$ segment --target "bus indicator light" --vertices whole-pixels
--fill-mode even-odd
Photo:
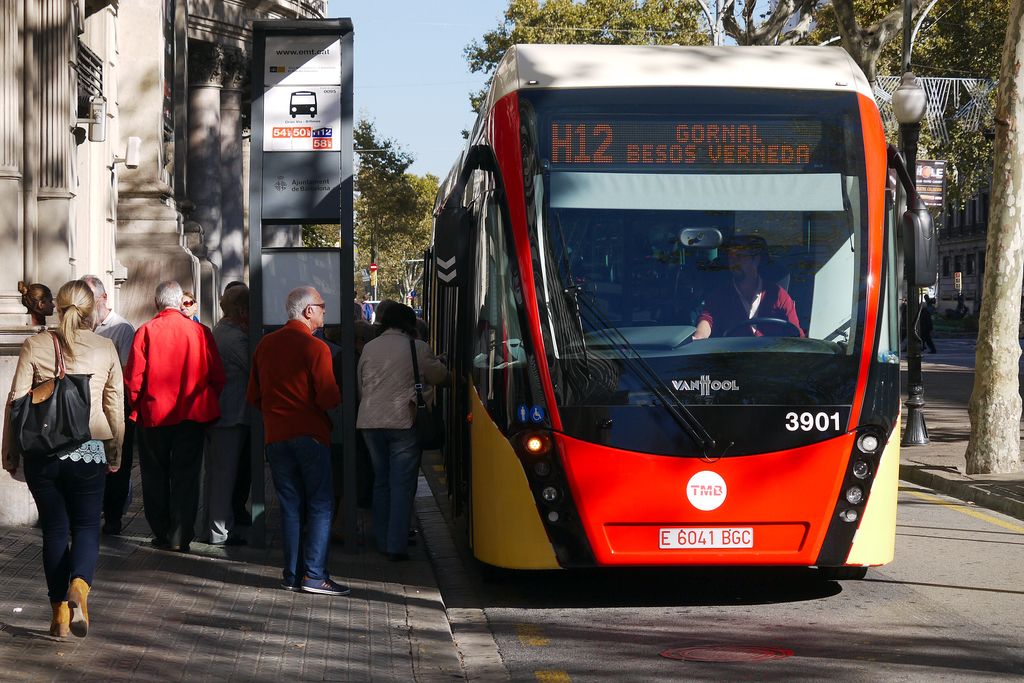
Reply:
[[[704,470],[692,476],[686,486],[686,494],[691,504],[696,508],[703,511],[711,511],[716,509],[724,503],[727,496],[727,486],[725,480],[718,474],[712,471]]]

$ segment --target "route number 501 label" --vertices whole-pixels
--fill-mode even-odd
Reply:
[[[840,417],[839,412],[804,412],[800,413],[790,412],[785,415],[785,428],[790,432],[801,431],[807,432],[814,431],[840,431]]]

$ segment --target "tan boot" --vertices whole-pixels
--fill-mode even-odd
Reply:
[[[70,625],[70,632],[77,637],[85,637],[88,631],[89,623],[87,605],[87,597],[91,587],[82,578],[74,578],[71,583],[68,593],[68,606],[71,614]]]
[[[63,602],[51,602],[52,612],[52,618],[49,632],[51,636],[61,637],[65,637],[69,635],[70,631],[69,625],[70,621],[70,611],[67,601]]]

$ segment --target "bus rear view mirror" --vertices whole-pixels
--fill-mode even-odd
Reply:
[[[466,247],[472,233],[472,215],[468,209],[460,205],[447,205],[438,215],[435,222],[433,252],[437,279],[441,286],[458,286],[465,277],[466,263]]]
[[[684,248],[693,249],[713,249],[721,246],[723,239],[722,233],[717,229],[713,228],[688,228],[682,230],[679,236],[679,240]]]
[[[905,266],[914,286],[919,287],[930,287],[936,283],[938,262],[937,243],[933,220],[927,208],[921,205],[908,210],[903,214],[903,240],[906,256]]]

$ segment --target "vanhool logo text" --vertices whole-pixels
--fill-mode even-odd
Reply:
[[[710,391],[739,391],[738,382],[735,380],[711,380],[709,375],[702,375],[699,379],[693,380],[672,380],[672,386],[677,391],[695,391],[699,390],[701,396],[710,396]]]

